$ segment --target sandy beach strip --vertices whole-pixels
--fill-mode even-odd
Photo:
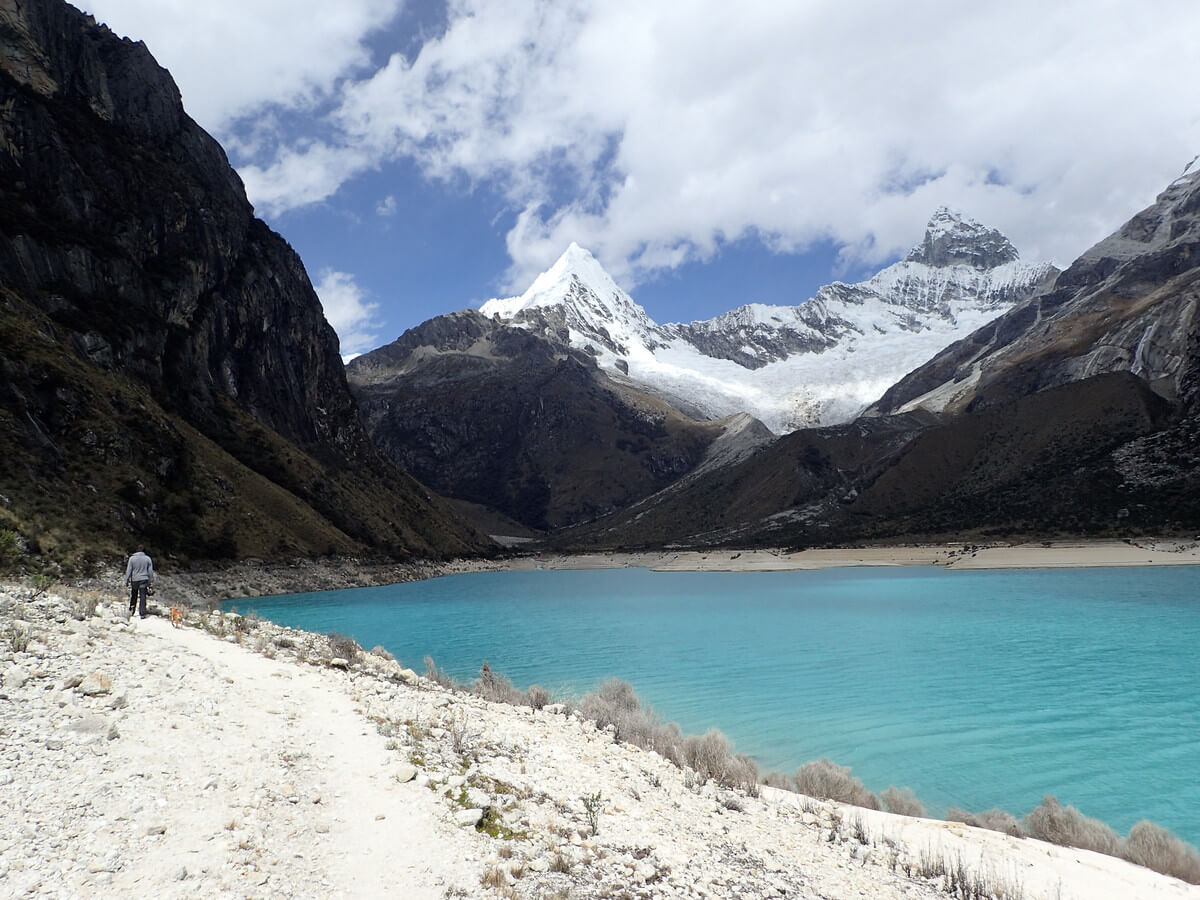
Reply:
[[[485,567],[516,570],[567,569],[646,568],[656,571],[693,571],[756,572],[810,570],[862,566],[939,566],[951,569],[1014,569],[1200,565],[1200,542],[1176,539],[1140,539],[1136,540],[1052,541],[1017,544],[957,544],[878,546],[854,548],[811,549],[791,552],[779,549],[744,550],[616,552],[567,555],[544,554],[522,557],[499,563],[488,563]]]

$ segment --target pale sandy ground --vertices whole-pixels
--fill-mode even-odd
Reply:
[[[1200,898],[1200,889],[1108,857],[946,823],[871,812],[764,789],[761,799],[703,783],[654,754],[622,743],[575,715],[491,703],[420,680],[398,663],[366,654],[342,669],[325,638],[212,613],[176,630],[162,617],[127,623],[109,592],[93,617],[74,618],[75,601],[51,595],[30,599],[13,587],[0,592],[4,634],[25,630],[32,638],[25,651],[0,641],[0,897],[136,897],[557,898],[931,898],[947,896],[944,877],[921,877],[920,870],[942,861],[990,881],[998,896],[1044,900]],[[496,837],[471,827],[488,807],[496,811]],[[598,834],[592,835],[583,798],[598,795]],[[866,842],[854,837],[856,819]]]
[[[953,569],[1002,569],[1169,565],[1200,565],[1200,542],[1170,539],[1141,539],[1134,541],[1085,541],[992,545],[948,545],[815,549],[793,552],[772,549],[736,551],[729,550],[628,553],[601,553],[566,556],[546,555],[516,559],[501,567],[517,569],[584,569],[634,567],[663,571],[790,571],[852,566],[896,566],[935,565]]]

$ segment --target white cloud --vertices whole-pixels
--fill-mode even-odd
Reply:
[[[980,4],[933,0],[902,4],[847,4],[841,0],[645,3],[640,0],[450,0],[449,27],[410,60],[395,54],[382,69],[338,88],[336,109],[313,125],[312,133],[262,166],[241,169],[252,199],[272,213],[326,199],[351,177],[401,159],[413,159],[430,178],[485,182],[504,191],[517,219],[507,238],[510,287],[521,288],[573,239],[590,248],[628,286],[650,273],[714,254],[724,241],[759,233],[774,250],[801,250],[813,241],[832,239],[851,263],[877,263],[912,244],[928,213],[944,202],[1008,233],[1026,258],[1067,261],[1147,203],[1200,148],[1200,109],[1194,100],[1200,61],[1191,44],[1200,27],[1200,7],[1191,0],[1060,0]],[[357,63],[352,36],[339,42],[341,62],[292,78],[301,97]],[[357,0],[357,28],[367,28],[368,8]],[[317,29],[293,11],[291,30]],[[289,96],[287,78],[269,91]]]
[[[388,195],[376,205],[376,214],[381,217],[390,217],[395,215],[398,210],[398,206],[397,201],[394,195]]]
[[[170,70],[180,88],[186,109],[204,128],[219,134],[225,132],[234,119],[269,103],[295,108],[307,108],[330,91],[338,79],[370,62],[362,39],[394,18],[403,0],[340,0],[336,2],[295,4],[294,0],[206,0],[202,4],[180,0],[89,0],[89,11],[119,34],[145,42],[159,63]]]
[[[346,361],[378,345],[378,333],[379,323],[372,318],[379,304],[367,302],[364,291],[357,285],[352,274],[326,268],[320,271],[314,287],[319,297],[327,320],[339,336],[341,353]]]

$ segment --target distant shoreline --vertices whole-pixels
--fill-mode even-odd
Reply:
[[[470,559],[402,564],[383,564],[351,559],[296,560],[287,564],[248,560],[215,568],[175,571],[165,568],[160,574],[161,603],[199,606],[216,602],[290,593],[307,593],[419,581],[446,575],[499,571],[567,570],[641,568],[662,572],[784,572],[860,566],[937,566],[954,570],[986,570],[1128,566],[1200,565],[1200,541],[1156,539],[1040,542],[1010,545],[948,544],[819,549],[790,552],[780,549],[744,550],[675,550],[573,554],[542,553],[503,559]],[[95,580],[95,587],[119,583],[119,571]]]
[[[958,570],[1123,567],[1154,565],[1200,565],[1200,541],[1175,539],[1140,539],[1124,541],[1117,540],[1036,542],[1011,545],[956,544],[817,549],[790,552],[778,549],[694,551],[696,550],[533,555],[499,563],[489,562],[476,569],[467,561],[463,567],[468,570],[494,570],[647,568],[654,571],[741,572],[795,571],[862,566],[937,566]]]

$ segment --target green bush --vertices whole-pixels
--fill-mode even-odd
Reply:
[[[17,562],[21,554],[20,540],[16,532],[10,529],[0,529],[0,567],[10,567]]]

